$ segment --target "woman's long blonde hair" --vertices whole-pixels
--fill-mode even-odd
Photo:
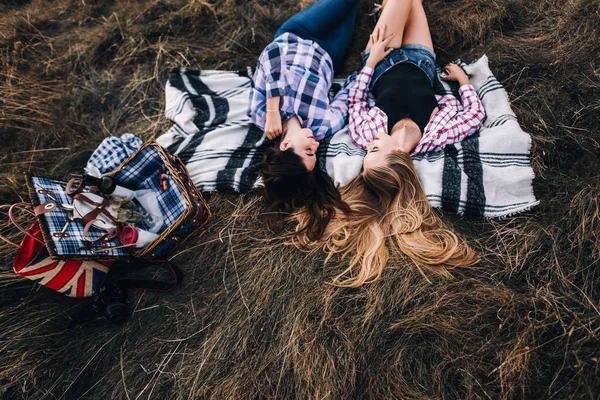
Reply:
[[[381,275],[384,267],[389,258],[389,247],[395,247],[410,258],[421,272],[427,271],[450,278],[448,267],[464,267],[474,264],[476,260],[473,252],[466,242],[444,226],[442,222],[432,209],[421,186],[415,167],[409,155],[400,151],[393,151],[387,158],[386,165],[368,169],[341,188],[341,196],[351,209],[351,214],[337,212],[327,226],[320,241],[312,241],[302,234],[307,217],[301,210],[295,216],[298,222],[295,244],[299,247],[321,248],[328,253],[328,260],[333,254],[341,253],[343,258],[351,254],[349,266],[332,281],[334,285],[346,287],[355,287],[376,281]]]

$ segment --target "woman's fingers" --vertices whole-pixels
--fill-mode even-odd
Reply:
[[[388,37],[384,39],[383,43],[386,45],[388,44],[395,35],[395,33],[393,33],[388,36]]]
[[[273,129],[265,130],[265,133],[267,137],[269,140],[273,140],[282,134],[281,129],[281,128],[278,129],[277,128]]]
[[[449,63],[444,69],[444,70],[447,74],[456,73],[460,71],[461,69],[458,65],[453,63]]]
[[[379,27],[378,27],[373,31],[372,36],[373,42],[375,43],[379,41]]]
[[[384,23],[380,29],[379,40],[383,41],[386,36],[386,28],[387,28],[385,24]]]
[[[369,40],[372,46],[373,44],[380,43],[386,44],[395,36],[395,32],[391,34],[386,37],[385,33],[387,28],[386,29],[386,25],[381,26],[383,27],[377,27],[370,36]]]

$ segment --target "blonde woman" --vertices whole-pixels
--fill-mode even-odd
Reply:
[[[462,68],[453,64],[446,66],[443,79],[459,81],[462,104],[452,96],[435,96],[433,89],[435,74],[435,58],[426,17],[420,0],[387,0],[383,6],[380,17],[363,57],[363,68],[354,84],[349,87],[349,103],[350,111],[349,132],[356,144],[368,150],[361,174],[340,189],[341,197],[351,209],[350,216],[339,213],[329,222],[321,241],[315,242],[300,234],[297,242],[298,246],[321,247],[331,255],[339,253],[349,258],[349,266],[336,277],[333,283],[340,286],[354,287],[373,282],[380,278],[392,248],[408,256],[419,270],[450,277],[449,268],[471,266],[476,260],[471,248],[453,232],[445,227],[428,202],[409,154],[417,154],[440,149],[446,144],[459,141],[476,131],[486,117],[481,103]],[[299,233],[305,223],[305,216],[299,213]]]

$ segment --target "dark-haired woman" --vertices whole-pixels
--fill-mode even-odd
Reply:
[[[274,41],[265,48],[259,58],[250,96],[249,116],[258,127],[264,130],[267,138],[274,141],[273,146],[267,150],[260,173],[263,179],[266,199],[273,209],[288,212],[304,206],[311,217],[305,232],[312,238],[318,239],[337,208],[346,209],[331,179],[316,164],[316,153],[320,140],[332,135],[344,126],[348,111],[348,93],[345,86],[330,103],[328,96],[335,70],[341,66],[346,51],[351,41],[358,0],[319,0],[285,22],[277,32]]]

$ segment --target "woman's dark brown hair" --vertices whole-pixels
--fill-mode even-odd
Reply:
[[[300,233],[307,236],[312,240],[319,240],[330,220],[335,215],[336,209],[349,212],[349,207],[343,202],[339,193],[330,177],[316,165],[313,171],[309,172],[300,157],[291,149],[281,151],[279,147],[281,138],[266,151],[259,173],[264,182],[264,196],[269,208],[274,211],[290,213],[303,207],[307,217],[307,222]]]

